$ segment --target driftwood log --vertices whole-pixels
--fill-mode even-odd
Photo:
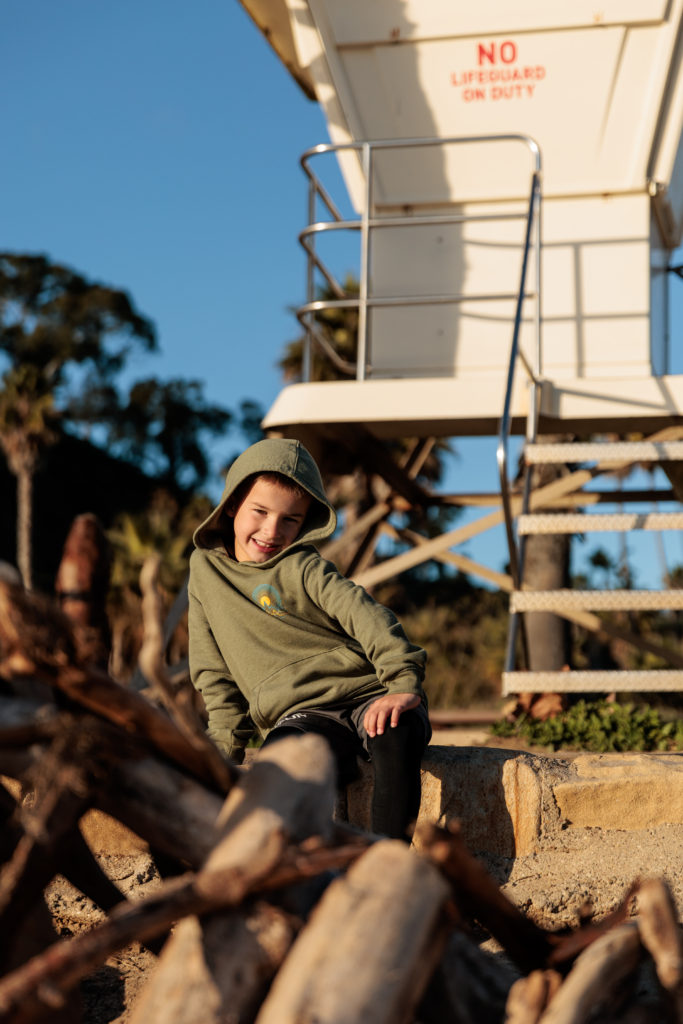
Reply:
[[[55,590],[61,609],[73,624],[75,641],[80,659],[94,664],[101,669],[107,669],[111,640],[106,605],[110,579],[111,560],[111,548],[101,523],[93,513],[84,513],[74,519],[65,542],[55,581]]]
[[[279,973],[257,1018],[257,1024],[294,1024],[305,1019],[325,1024],[410,1024],[415,1009],[441,957],[447,935],[446,906],[450,892],[446,879],[426,860],[417,856],[400,841],[384,841],[367,851],[344,876],[331,883]]]
[[[288,953],[295,933],[295,925],[289,915],[264,900],[229,913],[218,913],[199,918],[190,915],[179,922],[161,954],[157,970],[152,974],[132,1012],[129,1024],[216,1024],[220,1021],[253,1019],[272,979]]]
[[[9,780],[0,789],[0,933],[5,939],[0,966],[0,1023],[21,1024],[43,1019],[80,1020],[73,998],[81,981],[132,942],[150,943],[161,953],[128,1017],[130,1024],[242,1024],[316,1020],[324,1024],[578,1024],[579,1020],[680,1022],[683,995],[681,930],[667,885],[657,879],[635,883],[614,915],[561,934],[541,929],[510,902],[465,845],[456,826],[423,829],[418,850],[361,832],[333,819],[335,797],[332,755],[321,737],[290,738],[265,748],[246,770],[227,763],[199,729],[191,708],[178,701],[163,663],[152,567],[147,580],[145,673],[151,698],[122,685],[80,658],[69,621],[53,604],[0,582],[0,773]],[[79,828],[83,813],[92,808],[103,810],[138,834],[159,864],[162,877],[151,895],[125,900],[87,847]],[[72,938],[54,940],[46,930],[35,930],[28,945],[12,941],[44,908],[41,894],[56,872],[63,873],[107,912],[104,920]],[[500,954],[480,949],[482,934],[494,939]]]

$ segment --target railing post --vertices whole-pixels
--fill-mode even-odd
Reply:
[[[306,321],[306,328],[303,342],[302,365],[302,380],[310,383],[312,376],[313,334]],[[315,262],[313,253],[308,251],[307,262],[307,304],[313,303],[315,297],[314,293],[315,283]],[[315,182],[311,177],[309,181],[308,198],[308,224],[313,223],[315,218],[316,196],[316,187]],[[312,247],[316,245],[314,239]]]
[[[371,148],[369,142],[364,142],[361,149],[362,169],[365,181],[365,191],[364,202],[361,219],[361,240],[360,263],[358,339],[357,348],[357,380],[361,381],[366,379],[366,374],[368,347],[367,341],[368,321],[369,263],[369,251],[370,247],[369,230],[370,213],[372,205],[372,157]]]

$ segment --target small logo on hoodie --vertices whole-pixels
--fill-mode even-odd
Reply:
[[[252,600],[256,603],[266,612],[270,615],[281,617],[285,612],[279,592],[272,585],[266,584],[260,584],[252,593]]]

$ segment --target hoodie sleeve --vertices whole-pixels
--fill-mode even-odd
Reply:
[[[243,763],[244,749],[256,731],[248,711],[248,704],[232,678],[216,643],[200,601],[190,591],[188,620],[190,676],[193,684],[203,697],[208,717],[208,734],[218,747],[236,763]]]
[[[378,680],[387,692],[408,693],[424,696],[422,686],[425,673],[426,652],[409,641],[400,623],[392,611],[374,600],[364,588],[341,575],[333,564],[320,557],[311,561],[305,572],[305,587],[310,597],[331,619],[335,620],[352,641],[352,645],[361,650],[375,670]]]

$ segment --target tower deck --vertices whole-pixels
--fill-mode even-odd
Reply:
[[[314,382],[290,385],[282,390],[262,423],[268,432],[283,431],[304,441],[317,435],[330,436],[343,431],[349,424],[361,425],[377,438],[475,436],[496,435],[504,401],[504,381],[483,377],[479,379],[393,379]],[[683,419],[683,375],[593,379],[581,378],[542,382],[539,434],[568,433],[584,436],[593,433],[652,432]],[[528,412],[528,389],[520,374],[512,400],[512,433],[523,434]]]

